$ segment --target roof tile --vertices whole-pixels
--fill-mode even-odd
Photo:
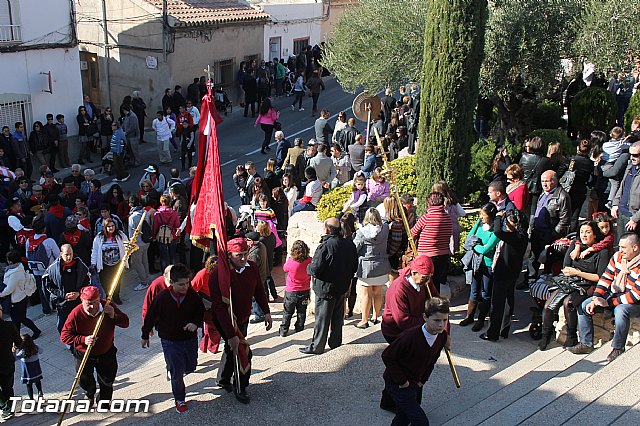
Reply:
[[[167,13],[178,21],[176,27],[187,27],[255,21],[265,21],[269,19],[269,15],[254,8],[246,4],[231,0],[167,0]],[[163,0],[145,0],[159,9],[162,9]]]

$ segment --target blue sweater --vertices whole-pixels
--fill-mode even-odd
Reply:
[[[125,132],[119,127],[113,134],[111,140],[111,152],[118,155],[122,154],[124,152],[124,148],[126,141]]]

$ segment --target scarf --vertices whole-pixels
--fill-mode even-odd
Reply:
[[[620,263],[620,271],[616,275],[611,287],[614,293],[624,293],[626,290],[626,284],[627,278],[632,268],[637,267],[640,263],[640,254],[629,261],[623,258]]]
[[[180,308],[180,305],[186,296],[186,294],[180,294],[174,291],[173,288],[174,287],[169,287],[169,292],[170,292],[173,299],[176,300],[177,304],[177,307]]]
[[[65,232],[62,234],[65,241],[75,247],[79,242],[80,240],[82,230],[76,229],[75,231],[71,232]]]
[[[520,186],[524,184],[525,182],[522,180],[519,181],[508,185],[506,189],[507,194],[509,194]]]

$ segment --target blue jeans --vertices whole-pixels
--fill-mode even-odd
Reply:
[[[159,248],[161,268],[162,272],[168,265],[176,264],[176,253],[177,241],[173,240],[170,244],[158,244]]]
[[[470,294],[470,299],[477,302],[489,302],[491,298],[493,283],[493,273],[491,268],[482,262],[478,271],[474,274],[471,285]]]
[[[165,339],[161,339],[164,357],[171,377],[171,382],[172,392],[176,401],[185,401],[186,392],[184,382],[184,375],[195,371],[197,364],[197,359],[198,343],[197,339],[182,341],[174,341]]]
[[[298,212],[305,211],[314,211],[317,209],[316,208],[313,204],[309,203],[300,203],[299,200],[295,200],[293,205],[291,215],[292,215]]]
[[[615,321],[615,330],[612,345],[612,349],[624,349],[630,326],[630,317],[640,317],[640,305],[636,304],[632,305],[626,304],[616,306],[613,310]],[[593,317],[586,312],[586,307],[594,298],[589,296],[578,308],[578,323],[580,334],[580,342],[589,346],[593,346]],[[594,312],[603,312],[605,308],[597,307]]]
[[[397,411],[395,416],[391,424],[393,426],[407,425],[418,426],[428,426],[429,422],[427,417],[417,400],[417,394],[422,391],[417,385],[411,384],[406,388],[400,388],[398,384],[385,383],[385,390],[395,402]]]

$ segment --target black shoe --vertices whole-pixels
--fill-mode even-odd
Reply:
[[[55,169],[50,170],[53,172],[51,173],[55,173],[59,172],[59,170],[54,168]]]
[[[253,324],[257,324],[265,321],[265,318],[263,317],[254,317],[253,319],[249,320],[249,323]]]
[[[34,333],[33,331],[32,338],[33,340],[37,339],[41,334],[41,330],[39,329],[37,329]]]
[[[287,337],[288,333],[288,330],[280,330],[279,332],[279,336],[282,337]]]
[[[311,351],[308,347],[301,347],[303,348],[299,348],[299,352],[305,354],[322,354],[320,353],[315,352]]]
[[[240,403],[244,404],[248,404],[250,401],[250,399],[246,391],[244,390],[239,392],[234,392],[236,398]]]
[[[481,330],[484,327],[485,321],[484,319],[478,319],[475,323],[472,328],[472,331],[476,332]]]
[[[268,154],[267,153],[266,151],[262,150],[259,152],[264,155]]]
[[[369,327],[369,323],[367,322],[368,323],[360,324],[354,324],[355,327],[359,329],[365,329]]]
[[[379,404],[380,408],[384,410],[395,414],[396,412],[397,414],[397,409],[395,405],[384,405],[381,403]]]
[[[483,340],[489,341],[496,342],[500,339],[496,338],[493,338],[487,335],[487,333],[483,333],[481,334],[480,334],[479,338]]]
[[[218,389],[222,389],[229,393],[234,392],[233,387],[230,383],[220,382],[216,382],[216,386]]]
[[[501,330],[500,335],[502,337],[505,339],[508,339],[510,331],[510,326],[508,326]]]
[[[472,315],[471,317],[467,316],[459,323],[459,326],[463,326],[463,327],[474,323],[474,318]]]
[[[347,316],[347,318],[352,318],[353,316],[353,311],[349,310],[351,311],[348,311]]]
[[[298,333],[304,330],[304,327],[300,328],[295,328],[295,333]]]
[[[95,395],[91,395],[85,394],[85,399],[87,399],[89,403],[89,407],[87,408],[92,408],[95,403]]]

